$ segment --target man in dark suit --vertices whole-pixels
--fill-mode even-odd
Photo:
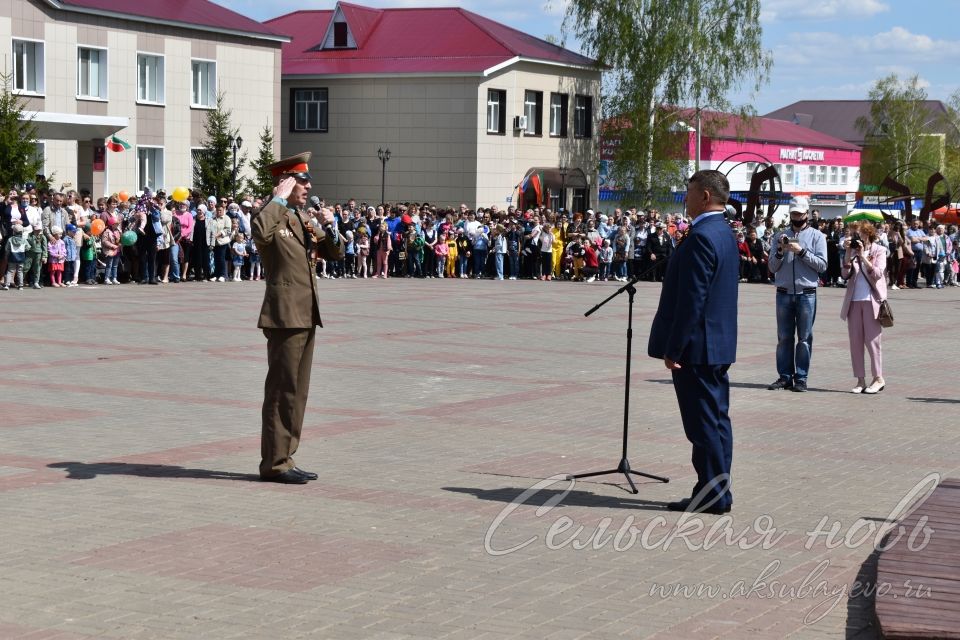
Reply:
[[[648,355],[662,360],[671,372],[686,436],[693,446],[692,462],[698,476],[690,498],[667,504],[670,510],[722,514],[731,510],[730,472],[732,457],[732,427],[729,417],[729,366],[735,361],[737,334],[737,313],[739,270],[739,252],[731,230],[724,217],[724,207],[729,197],[729,184],[723,173],[708,170],[695,173],[688,182],[686,210],[693,222],[688,234],[677,247],[670,260],[649,339]]]
[[[261,257],[266,276],[265,293],[258,324],[267,339],[268,372],[266,377],[262,413],[261,461],[259,469],[261,480],[289,484],[302,484],[317,478],[317,474],[299,469],[293,459],[299,443],[310,383],[316,326],[321,326],[316,280],[309,256],[314,243],[322,257],[332,260],[343,259],[344,246],[333,223],[333,211],[324,208],[316,214],[319,219],[311,222],[325,230],[311,228],[310,222],[301,213],[312,185],[308,170],[309,152],[269,165],[276,186],[273,198],[251,222],[253,237]]]

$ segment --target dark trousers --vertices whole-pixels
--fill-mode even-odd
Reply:
[[[216,244],[214,247],[214,278],[226,277],[226,259],[229,249],[229,245],[224,245]]]
[[[729,390],[728,365],[694,365],[683,363],[682,368],[672,371],[674,385],[686,437],[693,444],[692,461],[698,480],[690,496],[695,497],[702,492],[701,504],[724,508],[732,505],[732,493],[730,489],[730,473],[732,461],[732,426],[729,416]]]
[[[152,282],[157,281],[157,246],[154,238],[148,238],[144,244],[141,258],[142,274],[142,282]]]
[[[261,460],[259,471],[262,477],[276,476],[295,467],[293,456],[298,448],[309,390],[316,328],[305,329],[263,329],[267,342],[268,371],[266,376],[262,412]]]
[[[206,280],[210,278],[209,258],[210,254],[209,249],[205,244],[203,245],[194,244],[191,262],[195,276],[197,280]]]

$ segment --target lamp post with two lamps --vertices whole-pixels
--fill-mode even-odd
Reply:
[[[381,205],[385,205],[385,170],[387,162],[390,160],[391,152],[389,148],[384,149],[379,147],[378,152],[378,157],[382,165],[381,195]]]
[[[237,135],[236,137],[230,136],[229,141],[232,151],[233,168],[232,173],[232,182],[231,186],[233,198],[236,201],[237,193],[236,185],[237,173],[237,152],[241,149],[243,140],[241,136]]]

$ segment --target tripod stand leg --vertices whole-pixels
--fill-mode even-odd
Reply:
[[[578,479],[587,478],[618,473],[620,471],[617,469],[612,470],[608,470],[595,472],[571,475],[567,475],[567,479]]]
[[[648,478],[652,479],[657,480],[663,483],[669,483],[669,478],[659,476],[637,471],[631,470],[630,469],[629,473]]]
[[[624,475],[629,485],[630,485],[631,491],[634,494],[638,494],[638,490],[633,481],[631,477],[628,473],[624,473]]]

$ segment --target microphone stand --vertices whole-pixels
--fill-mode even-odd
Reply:
[[[631,377],[631,372],[633,308],[636,291],[635,285],[658,265],[654,265],[643,273],[636,276],[604,300],[596,305],[584,314],[586,318],[616,297],[624,292],[628,293],[628,317],[625,382],[622,445],[622,455],[618,466],[614,469],[571,475],[567,475],[567,479],[579,479],[614,474],[623,474],[631,488],[633,495],[639,492],[632,479],[632,475],[645,477],[665,483],[669,483],[669,478],[663,477],[631,469],[628,457],[629,404]]]

